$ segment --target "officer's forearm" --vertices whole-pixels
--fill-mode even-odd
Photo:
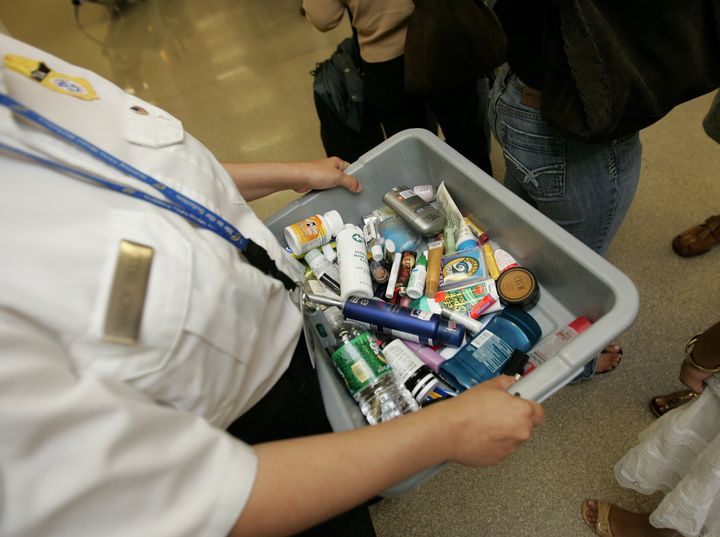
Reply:
[[[296,189],[302,186],[302,182],[297,173],[295,163],[225,163],[224,166],[241,194],[246,201],[252,201],[282,190]]]
[[[272,163],[245,163],[223,164],[240,192],[248,202],[282,190],[294,190],[298,192],[306,192],[310,190],[320,190],[337,187],[342,187],[354,192],[360,192],[362,187],[356,178],[344,173],[348,163],[336,157],[332,157],[316,161],[304,162]]]
[[[453,461],[472,466],[485,466],[499,463],[531,436],[534,426],[543,421],[543,411],[540,405],[512,396],[506,391],[514,381],[509,377],[499,377],[469,390],[457,397],[428,407],[418,412],[375,426],[335,433],[262,444],[255,447],[259,462],[258,471],[250,498],[232,533],[233,537],[249,535],[256,537],[293,534],[347,510],[394,484],[424,469],[446,461]]]

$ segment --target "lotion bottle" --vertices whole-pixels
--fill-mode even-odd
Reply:
[[[340,273],[340,280],[341,298],[352,296],[373,297],[373,291],[365,241],[362,230],[357,226],[350,224],[346,224],[344,229],[339,233],[336,240],[338,260]]]

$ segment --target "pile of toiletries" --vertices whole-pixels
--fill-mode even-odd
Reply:
[[[501,374],[520,376],[531,372],[592,324],[586,317],[580,317],[554,334],[544,335],[530,312],[538,301],[541,288],[531,267],[521,266],[512,255],[489,237],[476,215],[462,214],[443,182],[436,190],[433,185],[394,187],[383,196],[384,205],[362,217],[362,222],[348,222],[335,210],[308,217],[283,229],[289,253],[306,264],[304,308],[308,324],[327,351],[333,364],[370,423],[377,423],[458,394],[474,385]]]

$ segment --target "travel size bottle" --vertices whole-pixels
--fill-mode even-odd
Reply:
[[[430,392],[432,392],[439,383],[439,379],[434,375],[429,367],[408,347],[405,342],[399,339],[395,339],[386,343],[382,347],[382,351],[392,368],[396,378],[400,383],[401,381],[418,403],[422,403],[426,398]]]
[[[315,277],[329,287],[335,294],[340,294],[340,285],[339,281],[340,277],[338,268],[323,255],[318,248],[309,250],[304,257],[305,262],[307,263]]]
[[[335,209],[327,212],[309,217],[284,228],[284,235],[287,243],[294,255],[301,256],[308,252],[311,249],[320,247],[330,242],[333,237],[340,233],[343,228],[343,221],[341,216]]]

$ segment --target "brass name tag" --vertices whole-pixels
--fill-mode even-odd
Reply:
[[[116,343],[132,345],[138,341],[138,337],[154,250],[148,246],[122,240],[120,244],[118,256],[109,303],[106,315],[104,330],[104,339]]]

